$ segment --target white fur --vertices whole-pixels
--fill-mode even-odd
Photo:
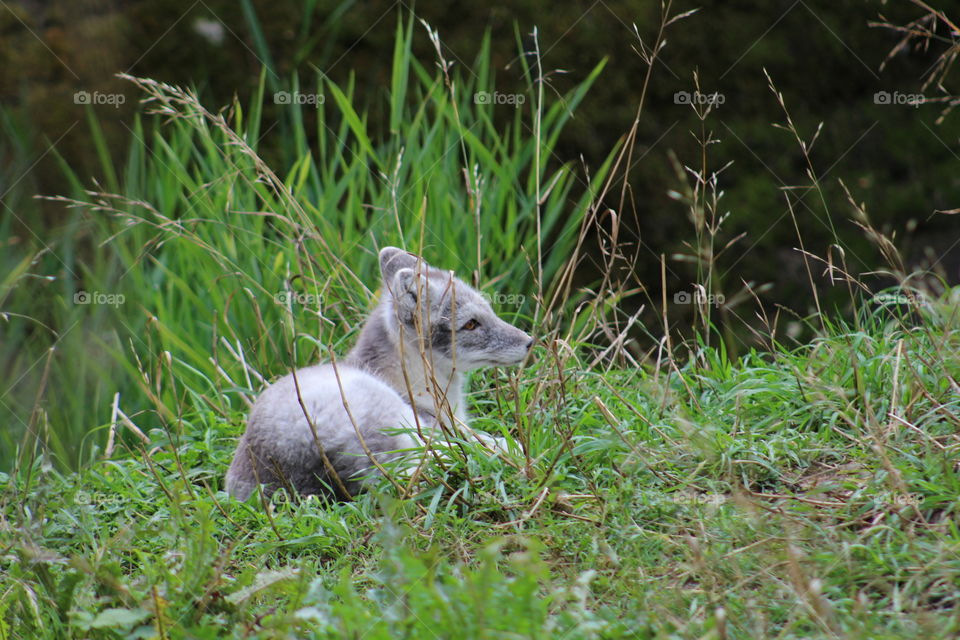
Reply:
[[[247,427],[226,477],[227,492],[244,500],[262,483],[267,494],[284,485],[303,493],[356,493],[383,463],[429,439],[439,423],[492,445],[502,445],[502,439],[476,434],[467,427],[463,372],[482,366],[515,364],[524,358],[533,342],[527,334],[498,318],[482,295],[449,273],[431,267],[415,256],[389,246],[379,254],[385,288],[379,305],[365,325],[356,345],[342,363],[307,367],[281,378],[262,393],[251,410]]]

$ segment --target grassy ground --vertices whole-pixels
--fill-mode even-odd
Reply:
[[[923,324],[907,324],[884,307],[864,315],[858,327],[833,326],[807,348],[749,355],[734,364],[707,347],[680,368],[668,357],[659,368],[592,370],[559,343],[541,345],[535,363],[515,375],[495,371],[474,379],[476,427],[508,433],[517,446],[511,457],[491,458],[469,442],[453,448],[444,470],[434,461],[410,498],[400,501],[388,483],[350,503],[233,501],[222,491],[222,480],[243,416],[184,413],[174,428],[149,432],[149,442],[73,475],[62,475],[40,461],[4,480],[2,574],[0,582],[1,637],[321,637],[388,638],[953,637],[959,632],[960,532],[957,528],[958,358],[956,299],[922,303]]]

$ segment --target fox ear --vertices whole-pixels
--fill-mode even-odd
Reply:
[[[411,268],[401,268],[395,272],[390,289],[394,299],[399,308],[409,311],[415,310],[421,297],[426,294],[428,285],[427,279],[423,274],[419,275]]]
[[[379,254],[379,259],[382,277],[382,281],[389,286],[394,282],[395,276],[400,269],[414,269],[420,259],[416,256],[401,249],[394,247],[384,247]]]

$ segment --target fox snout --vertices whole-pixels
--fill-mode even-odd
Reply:
[[[535,340],[529,335],[521,331],[522,338],[525,342],[525,348],[528,353],[531,350],[535,343]]]
[[[504,337],[495,350],[493,360],[500,365],[514,365],[522,362],[534,345],[534,339],[529,335],[523,331],[511,325],[504,322]]]

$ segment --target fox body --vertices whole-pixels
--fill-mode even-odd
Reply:
[[[379,253],[383,287],[380,301],[362,329],[357,343],[342,362],[305,367],[280,379],[262,392],[252,409],[226,477],[227,492],[244,500],[261,484],[268,495],[285,486],[303,494],[357,493],[377,470],[377,465],[421,444],[441,422],[455,429],[462,429],[466,421],[463,373],[479,367],[520,363],[534,343],[528,334],[498,318],[482,295],[449,272],[432,267],[417,256],[389,246]]]

